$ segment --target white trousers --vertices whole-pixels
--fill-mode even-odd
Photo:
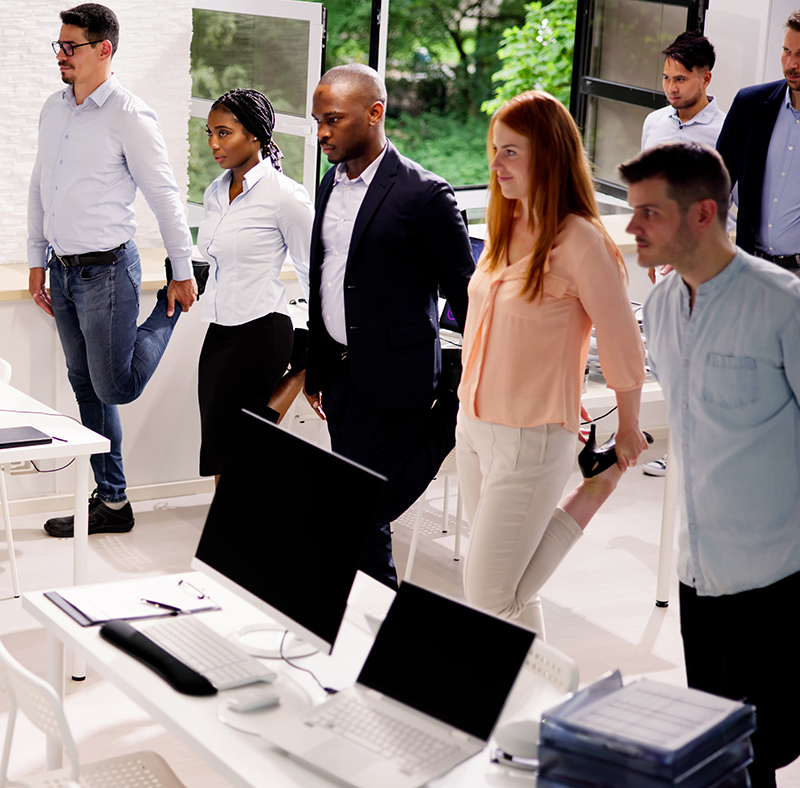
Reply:
[[[557,507],[574,464],[577,436],[558,425],[550,424],[529,428],[518,428],[470,419],[460,411],[456,436],[456,448],[459,482],[465,515],[472,527],[464,569],[464,590],[467,603],[530,627],[544,639],[544,624],[538,592],[583,532],[570,515]]]

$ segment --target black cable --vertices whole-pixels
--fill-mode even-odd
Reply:
[[[67,414],[33,411],[16,410],[0,408],[0,412],[28,415],[55,416],[71,419],[77,423],[81,423],[78,419]],[[75,462],[75,457],[65,465],[58,468],[50,469],[41,469],[36,465],[34,461],[30,461],[33,468],[39,473],[51,473],[60,471],[65,469]],[[51,436],[55,440],[63,442],[67,442],[65,439]]]
[[[614,406],[611,410],[600,416],[589,421],[585,421],[580,423],[582,427],[583,426],[596,422],[605,418],[611,414],[616,411],[618,406]]]
[[[329,694],[336,694],[338,690],[324,686],[312,670],[293,663],[284,653],[284,643],[290,631],[286,630],[281,638],[280,649],[280,655],[282,660],[295,669],[308,673],[325,692]]]

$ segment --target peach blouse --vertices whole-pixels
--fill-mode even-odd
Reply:
[[[570,431],[578,433],[581,392],[591,330],[594,323],[602,371],[609,387],[619,392],[639,388],[645,379],[643,342],[629,300],[623,272],[617,261],[611,241],[591,222],[574,214],[565,219],[545,264],[543,298],[528,299],[527,295],[520,296],[528,264],[528,257],[490,275],[483,266],[483,256],[469,284],[469,306],[465,325],[462,358],[464,368],[459,391],[460,404],[467,417],[516,427],[529,427],[549,423],[561,424]]]

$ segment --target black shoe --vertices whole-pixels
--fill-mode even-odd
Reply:
[[[192,261],[193,273],[197,285],[198,291],[197,298],[199,299],[204,292],[209,275],[210,267],[207,262],[199,261]],[[170,257],[165,258],[166,279],[167,287],[173,278],[173,272]]]
[[[95,490],[88,501],[89,516],[88,529],[88,534],[105,533],[127,533],[134,527],[134,519],[131,505],[128,501],[120,510],[114,510],[107,506],[97,495]],[[44,529],[48,535],[61,538],[70,538],[74,536],[74,515],[60,518],[52,518],[45,522]]]
[[[617,459],[615,448],[615,433],[610,437],[608,441],[598,448],[596,441],[596,426],[593,422],[590,426],[590,434],[584,447],[578,455],[578,462],[582,475],[586,478],[593,478],[606,470],[616,463]],[[649,433],[643,432],[648,444],[652,444],[654,439]]]

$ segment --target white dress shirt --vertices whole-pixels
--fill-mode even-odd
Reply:
[[[320,296],[323,320],[327,331],[333,339],[343,345],[347,345],[347,336],[344,297],[344,277],[355,220],[371,183],[386,152],[386,145],[383,150],[357,178],[351,180],[347,175],[347,163],[337,165],[333,185],[325,209],[322,225],[322,237],[324,252],[321,274]]]
[[[209,280],[200,305],[203,321],[229,326],[240,325],[274,312],[289,315],[285,286],[280,280],[280,271],[288,258],[293,263],[305,297],[308,298],[308,276],[313,207],[305,188],[277,171],[269,160],[262,160],[245,174],[243,192],[231,202],[228,195],[233,173],[228,169],[209,185],[204,195],[205,217],[198,230],[197,247],[210,264]]]
[[[120,86],[113,74],[80,105],[76,104],[73,87],[69,86],[49,97],[40,113],[38,153],[30,183],[28,213],[28,262],[30,267],[44,267],[48,244],[59,256],[111,250],[132,239],[137,228],[132,205],[138,186],[157,218],[164,245],[171,259],[175,278],[181,280],[192,278],[191,236],[156,114],[139,99]]]
[[[643,126],[641,148],[643,150],[665,142],[676,141],[698,142],[714,148],[726,116],[719,108],[714,97],[709,97],[709,104],[688,121],[682,123],[675,108],[668,106],[651,113],[646,117]]]

